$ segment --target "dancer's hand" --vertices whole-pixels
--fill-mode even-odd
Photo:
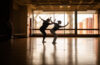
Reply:
[[[42,20],[45,20],[40,17],[40,16],[38,17]]]
[[[50,19],[52,18],[51,16]]]
[[[41,18],[40,15],[39,18]]]
[[[69,22],[64,26],[60,26],[62,27],[66,27],[69,23]]]

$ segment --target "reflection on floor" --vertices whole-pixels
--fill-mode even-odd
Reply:
[[[2,60],[0,65],[100,65],[99,59],[100,57],[100,43],[99,45],[100,41],[100,38],[77,38],[73,37],[69,38],[65,37],[63,38],[59,37],[57,40],[57,42],[54,46],[52,43],[53,37],[47,37],[46,39],[46,43],[44,45],[40,42],[42,42],[42,38],[40,37],[31,37],[33,38],[28,38],[14,39],[6,41],[4,41],[0,42],[0,46],[1,58]]]

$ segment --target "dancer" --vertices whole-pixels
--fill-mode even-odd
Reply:
[[[56,23],[52,22],[53,25],[54,23],[54,27],[49,31],[53,34],[54,37],[53,44],[57,43],[56,42],[57,37],[56,32],[59,28],[64,27],[65,27],[70,23],[68,23],[64,26],[60,26],[61,22],[62,21],[58,21],[58,23]]]
[[[51,19],[51,17],[45,20],[40,17],[39,17],[43,22],[42,26],[40,28],[41,33],[43,34],[43,38],[42,43],[43,43],[47,42],[45,41],[46,33],[45,31],[49,25],[53,23],[50,23]]]

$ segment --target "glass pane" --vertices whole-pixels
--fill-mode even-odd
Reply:
[[[63,26],[67,24],[69,21],[69,25],[64,28],[64,27],[60,29],[75,29],[75,20],[74,22],[75,16],[73,11],[68,12],[70,11],[56,11],[54,15],[54,16],[56,20],[56,24],[58,20],[62,21],[61,26]]]
[[[45,20],[48,18],[53,17],[51,18],[52,22],[54,19],[53,14],[55,13],[51,12],[47,11],[48,12],[42,11],[34,11],[34,20],[32,28],[35,29],[39,29],[41,26],[43,22],[39,17],[40,17]],[[53,27],[53,25],[50,25],[48,28],[48,29]]]
[[[32,29],[39,29],[41,26],[43,22],[39,17],[39,15],[42,19],[46,20],[48,18],[53,17],[51,18],[53,22],[55,18],[57,20],[55,22],[57,23],[58,20],[62,21],[61,26],[63,26],[67,24],[69,22],[70,23],[67,27],[66,25],[65,29],[70,29],[74,29],[75,27],[75,23],[74,19],[75,19],[74,11],[34,11],[34,22],[32,22]],[[49,29],[53,28],[54,25],[49,25],[47,29]],[[60,29],[64,29],[64,28],[62,28]]]
[[[40,30],[32,30],[32,34],[41,34]]]
[[[55,34],[64,34],[64,30],[59,30],[55,32],[57,33]],[[34,31],[33,34],[41,34],[40,30],[32,30]],[[50,30],[46,30],[47,35],[48,34],[51,34]]]
[[[57,29],[56,34],[74,34],[76,32],[73,30],[58,30]],[[40,30],[32,30],[32,34],[41,34]],[[50,30],[46,30],[46,33],[51,35],[51,34]]]
[[[62,21],[61,26],[63,26],[67,24],[69,21],[69,25],[65,27],[59,28],[62,29],[75,29],[75,23],[74,19],[75,21],[75,16],[74,11],[43,11],[37,10],[39,11],[34,11],[34,22],[32,22],[32,29],[39,29],[41,26],[43,22],[42,21],[39,17],[40,17],[45,20],[50,17],[53,17],[51,18],[53,22],[55,18],[57,20],[55,22],[57,23],[58,20],[61,20]],[[60,34],[74,34],[74,30],[59,30],[55,33]],[[42,33],[38,30],[32,30],[32,34],[40,34]],[[55,25],[49,25],[47,29],[52,29],[54,26]],[[47,34],[51,34],[49,30],[46,30]]]
[[[65,30],[65,34],[75,34],[75,30]]]
[[[64,34],[64,30],[58,30],[57,29],[56,34]]]
[[[68,21],[69,22],[68,26],[65,27],[65,29],[75,29],[75,15],[73,11],[66,11],[65,14],[65,23],[66,25]]]
[[[77,18],[78,22],[77,21],[78,24],[78,29],[98,29],[98,16],[96,12],[97,11],[78,11],[78,18],[77,16],[78,20]]]
[[[98,34],[98,30],[78,30],[78,34]]]

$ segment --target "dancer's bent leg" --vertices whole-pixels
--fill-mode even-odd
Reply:
[[[42,31],[43,37],[42,43],[46,43],[45,42],[46,33],[45,30],[41,30],[40,28],[41,33]]]
[[[53,35],[54,36],[53,43],[55,43],[57,38],[57,36],[54,30],[50,30],[50,31]]]
[[[53,43],[56,43],[57,35],[55,33]]]
[[[45,43],[46,34],[45,30],[43,34],[43,39],[42,43]]]

